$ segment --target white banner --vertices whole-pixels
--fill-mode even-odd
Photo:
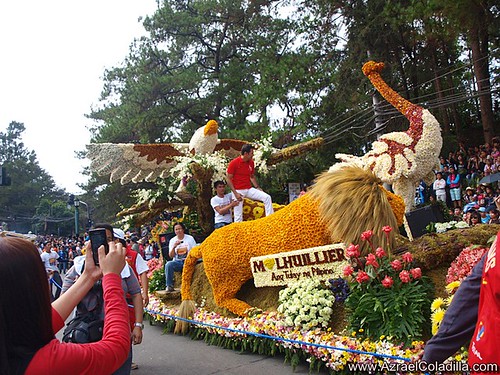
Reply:
[[[291,282],[297,281],[303,278],[313,278],[326,280],[341,277],[344,266],[348,264],[344,255],[345,245],[342,243],[334,244],[262,256],[254,257],[250,258],[250,263],[254,279],[254,283],[256,287],[270,286],[284,286]]]

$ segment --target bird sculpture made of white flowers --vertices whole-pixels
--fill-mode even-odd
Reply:
[[[372,143],[372,149],[363,156],[356,156],[344,154],[335,154],[341,162],[333,165],[329,171],[337,170],[347,165],[354,165],[370,170],[385,183],[392,184],[394,192],[403,198],[408,212],[414,205],[415,190],[421,179],[428,181],[434,181],[433,168],[438,165],[438,159],[442,146],[442,141],[440,124],[432,114],[427,110],[406,100],[387,85],[380,75],[385,64],[371,61],[364,64],[362,70],[382,96],[409,120],[410,124],[409,129],[405,132],[394,132],[383,135],[380,139]]]
[[[110,175],[110,183],[119,180],[123,185],[130,182],[137,183],[143,181],[155,181],[157,177],[164,178],[168,176],[172,168],[176,166],[180,157],[211,154],[215,151],[220,151],[228,158],[233,158],[239,156],[242,145],[248,142],[231,139],[218,139],[218,123],[214,120],[209,120],[204,127],[197,129],[188,144],[183,143],[146,144],[100,143],[87,145],[87,155],[91,161],[91,169],[95,171],[100,175]]]

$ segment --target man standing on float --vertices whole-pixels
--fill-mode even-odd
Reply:
[[[264,203],[266,217],[274,213],[271,196],[267,193],[263,192],[258,183],[254,174],[255,170],[253,158],[254,148],[251,144],[244,144],[241,150],[241,155],[230,162],[227,169],[227,183],[233,193],[234,198],[240,203],[234,207],[234,222],[239,222],[243,221],[243,199],[247,198],[258,201],[262,201]]]

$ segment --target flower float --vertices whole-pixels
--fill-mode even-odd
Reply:
[[[343,154],[335,155],[343,162],[333,165],[330,170],[341,168],[347,165],[355,165],[371,170],[384,182],[391,184],[395,193],[403,197],[408,212],[414,205],[414,197],[415,189],[422,178],[433,182],[433,169],[437,164],[442,145],[442,141],[440,125],[433,115],[427,110],[410,102],[402,97],[386,84],[380,74],[384,67],[384,63],[377,63],[372,60],[364,64],[362,70],[382,96],[409,120],[410,124],[409,129],[405,132],[395,132],[382,135],[379,140],[373,142],[371,151],[360,157]]]
[[[190,290],[192,278],[197,259],[203,258],[204,269],[213,291],[215,301],[218,306],[227,308],[234,313],[241,316],[247,315],[251,310],[251,306],[235,297],[242,285],[253,277],[249,258],[326,245],[340,240],[347,241],[358,239],[364,229],[380,227],[387,224],[395,227],[402,218],[396,218],[387,196],[391,194],[380,186],[380,180],[370,172],[354,166],[335,172],[327,172],[320,176],[311,190],[274,214],[254,221],[235,223],[216,230],[199,246],[191,249],[183,267],[181,292],[182,296],[181,312],[183,317],[191,316],[194,306]],[[375,235],[374,240],[382,244],[392,241],[392,232],[386,236]],[[403,206],[402,200],[396,196],[391,200]],[[187,325],[179,324],[179,331],[187,330]],[[355,212],[356,220],[351,219]],[[302,233],[307,229],[307,234]]]

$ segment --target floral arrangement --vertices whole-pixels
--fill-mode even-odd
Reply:
[[[488,250],[488,248],[484,248],[480,246],[476,245],[472,245],[462,250],[455,260],[451,264],[448,270],[446,277],[446,282],[449,284],[455,281],[461,281],[465,279],[472,271],[475,265],[479,262],[481,258]]]
[[[272,139],[270,134],[266,137],[261,139],[257,147],[254,152],[254,157],[253,157],[255,169],[259,174],[265,175],[269,173],[275,166],[268,166],[267,160],[272,153],[278,150],[272,146]]]
[[[279,301],[278,312],[284,314],[284,324],[290,327],[296,326],[305,330],[310,330],[320,326],[324,328],[328,326],[333,311],[332,308],[335,298],[333,294],[320,280],[310,279],[304,279],[297,282],[290,283],[288,287],[279,292]]]
[[[383,335],[392,336],[394,340],[406,342],[422,337],[423,331],[430,305],[430,285],[428,280],[423,280],[421,269],[413,267],[413,259],[412,254],[408,252],[402,255],[401,259],[391,259],[387,252],[379,246],[376,250],[370,241],[374,233],[370,230],[361,234],[361,239],[368,242],[372,248],[372,252],[365,257],[360,257],[359,245],[350,245],[346,250],[346,255],[352,264],[345,267],[344,274],[348,279],[351,292],[345,303],[350,312],[349,321],[349,328],[355,332],[362,332],[362,336],[374,339]],[[381,229],[388,236],[392,228],[386,226]]]
[[[467,228],[470,226],[464,221],[453,221],[453,220],[448,222],[442,223],[430,223],[426,228],[426,230],[430,233],[434,232],[439,233],[443,233],[449,230],[458,229],[462,229]]]
[[[166,280],[165,271],[163,265],[158,259],[154,258],[147,262],[149,267],[150,265],[150,269],[148,272],[148,277],[149,281],[148,290],[151,294],[158,290],[162,290],[166,289]]]
[[[311,371],[318,371],[321,367],[325,367],[331,372],[348,372],[348,364],[398,363],[402,361],[394,358],[398,357],[416,360],[422,352],[424,342],[418,341],[411,342],[407,347],[401,344],[395,345],[384,335],[373,340],[358,337],[352,335],[348,336],[335,334],[330,329],[322,330],[318,328],[310,330],[304,330],[288,326],[283,321],[283,315],[277,312],[265,312],[249,317],[228,318],[198,307],[190,319],[200,323],[190,331],[191,337],[197,339],[204,339],[207,343],[241,351],[243,350],[266,355],[274,355],[280,352],[285,355],[285,360],[295,366],[302,360],[309,362]],[[156,321],[165,323],[167,329],[173,330],[173,318],[178,317],[178,310],[164,305],[156,296],[151,296],[147,311],[151,318]],[[361,354],[353,351],[370,352],[393,357],[393,358],[374,357],[368,354]],[[279,340],[272,340],[252,336],[246,332],[280,338]],[[334,347],[339,349],[324,348],[325,346]],[[308,347],[307,343],[316,344]]]
[[[180,180],[185,177],[192,177],[192,173],[190,167],[191,163],[197,163],[206,169],[212,169],[214,173],[212,177],[212,183],[218,180],[224,180],[226,176],[226,171],[229,160],[222,151],[218,151],[208,154],[198,154],[187,156],[180,156],[174,157],[178,164],[169,171],[171,175],[178,180]]]

